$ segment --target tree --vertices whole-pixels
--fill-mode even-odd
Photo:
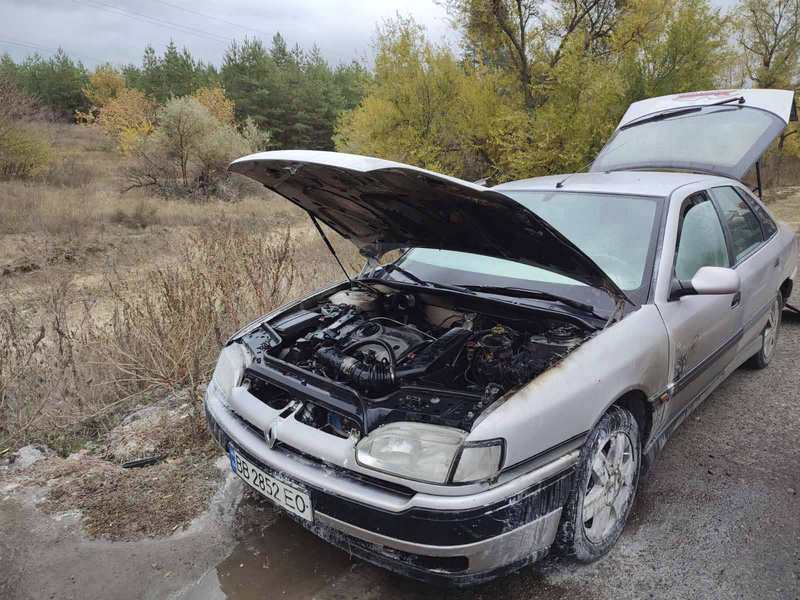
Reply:
[[[356,109],[342,116],[337,127],[336,146],[338,150],[368,154],[418,165],[462,177],[477,178],[490,174],[492,165],[489,143],[492,133],[506,120],[513,117],[515,108],[520,105],[520,97],[508,89],[508,80],[497,73],[483,68],[464,69],[449,49],[435,47],[426,40],[422,28],[410,19],[399,18],[385,24],[379,35],[373,80],[367,88],[367,95]]]
[[[617,8],[616,0],[556,0],[548,6],[538,0],[444,0],[455,24],[464,32],[468,54],[477,60],[507,70],[514,70],[527,108],[532,109],[544,100],[541,87],[549,82],[551,70],[556,67],[574,38],[580,38],[583,46],[586,50],[603,48],[612,31]]]
[[[235,103],[227,97],[224,89],[221,86],[217,85],[213,87],[204,87],[200,88],[194,92],[193,97],[202,105],[207,108],[212,115],[221,123],[228,125],[233,125],[235,120]]]
[[[214,114],[195,97],[185,96],[171,99],[157,112],[155,129],[151,134],[140,139],[133,149],[134,164],[128,171],[129,189],[137,187],[153,187],[165,196],[176,194],[192,194],[203,197],[220,193],[220,184],[227,178],[227,166],[231,160],[255,150],[255,146],[263,141],[263,136],[253,126],[252,122],[246,122],[244,132],[240,132],[232,123],[220,122]]]
[[[124,153],[129,153],[138,143],[142,139],[147,136],[153,131],[156,111],[156,104],[151,100],[140,90],[129,88],[122,88],[115,97],[107,102],[99,109],[96,121],[103,131],[116,140],[119,150]]]
[[[123,70],[127,85],[143,91],[147,95],[161,104],[170,98],[190,95],[199,88],[213,86],[218,82],[218,74],[213,66],[195,60],[187,48],[179,51],[175,43],[171,41],[165,49],[163,56],[159,57],[152,46],[147,46],[144,51],[141,68],[130,65]]]
[[[726,20],[719,10],[712,8],[707,0],[630,0],[620,15],[613,37],[613,51],[618,58],[621,80],[625,90],[624,105],[644,98],[694,90],[713,89],[726,72],[733,57],[728,44],[729,32]]]
[[[75,62],[60,49],[51,58],[45,59],[37,54],[28,57],[16,67],[15,83],[26,93],[36,98],[44,106],[50,109],[58,116],[71,119],[77,111],[85,111],[89,105],[81,89],[88,84],[88,74],[81,62]],[[10,69],[7,63],[4,69]]]
[[[95,70],[88,78],[88,83],[82,90],[86,98],[90,105],[97,108],[101,108],[111,100],[115,98],[125,87],[125,80],[122,74],[111,65],[107,64],[98,66]]]
[[[333,150],[332,136],[337,116],[343,111],[354,107],[360,100],[367,75],[365,69],[355,63],[332,69],[315,47],[309,53],[296,46],[290,50],[283,36],[276,34],[269,49],[265,48],[261,41],[248,39],[233,43],[226,52],[220,74],[222,84],[228,95],[236,104],[236,114],[239,119],[250,117],[263,129],[271,131],[271,143],[278,148],[303,148]]]
[[[800,56],[800,0],[742,0],[736,9],[736,38],[744,53],[744,61],[749,77],[758,88],[791,88],[797,84],[798,72],[798,60]]]

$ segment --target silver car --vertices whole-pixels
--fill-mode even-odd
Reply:
[[[530,179],[488,188],[398,163],[354,155],[307,151],[264,152],[236,160],[229,169],[252,178],[305,210],[326,242],[324,225],[357,245],[366,262],[360,274],[259,318],[232,336],[220,356],[204,402],[209,428],[241,478],[317,535],[365,560],[417,579],[471,585],[517,569],[555,549],[585,562],[599,558],[618,540],[631,509],[639,479],[681,421],[732,372],[745,362],[761,369],[769,364],[796,271],[797,240],[791,228],[777,222],[741,179],[795,115],[793,91],[729,90],[667,96],[633,103],[588,173]]]

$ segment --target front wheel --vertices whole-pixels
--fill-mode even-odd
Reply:
[[[747,365],[756,369],[762,369],[768,366],[774,354],[777,343],[782,317],[783,301],[783,296],[779,291],[769,308],[769,313],[767,322],[761,336],[761,349],[748,360]]]
[[[639,477],[641,458],[640,434],[637,421],[629,411],[614,405],[600,420],[586,440],[577,465],[575,483],[568,501],[563,510],[555,545],[563,553],[585,563],[599,559],[614,545],[620,536],[632,508]]]

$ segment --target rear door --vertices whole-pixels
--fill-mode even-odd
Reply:
[[[664,299],[655,301],[669,333],[672,372],[670,378],[673,395],[666,417],[668,422],[677,417],[692,400],[714,381],[736,354],[740,340],[743,315],[741,299],[739,294],[686,296],[677,300]],[[681,205],[671,274],[681,280],[690,280],[701,266],[731,267],[731,260],[726,235],[716,208],[707,192],[697,192],[686,198]]]
[[[741,281],[743,324],[743,338],[740,346],[744,347],[760,335],[766,323],[768,309],[778,289],[782,271],[779,254],[775,252],[770,252],[769,242],[778,229],[761,220],[754,208],[751,200],[741,188],[731,186],[719,186],[710,190],[724,226],[734,268],[739,274]]]

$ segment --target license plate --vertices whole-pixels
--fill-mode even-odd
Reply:
[[[229,446],[228,452],[232,468],[235,474],[253,488],[284,509],[308,521],[313,523],[313,513],[311,501],[308,494],[269,475],[254,465],[240,454],[234,446]]]

